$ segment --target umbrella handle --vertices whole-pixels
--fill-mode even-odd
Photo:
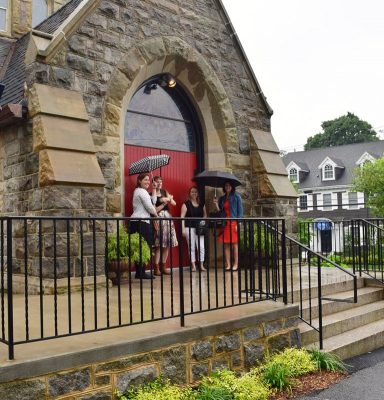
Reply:
[[[217,189],[215,186],[214,191],[214,198],[218,197],[217,196]]]

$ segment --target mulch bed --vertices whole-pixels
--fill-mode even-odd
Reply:
[[[339,372],[335,372],[319,371],[314,373],[308,374],[298,378],[292,379],[293,386],[291,391],[280,392],[270,398],[270,400],[282,400],[293,399],[306,394],[310,393],[314,391],[322,390],[327,388],[331,385],[336,383],[347,377],[349,375]]]

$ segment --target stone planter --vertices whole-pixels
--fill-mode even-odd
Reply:
[[[118,285],[120,280],[120,284],[125,284],[129,282],[129,275],[132,270],[133,272],[135,267],[133,263],[131,265],[127,262],[119,261],[121,262],[115,261],[109,261],[108,266],[108,277],[112,282],[113,285]]]

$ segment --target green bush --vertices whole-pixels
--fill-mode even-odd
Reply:
[[[278,364],[286,367],[289,376],[291,377],[303,375],[317,370],[316,365],[308,351],[304,349],[290,348],[286,348],[283,352],[277,353],[271,356],[267,357],[266,363],[264,368],[269,368],[271,364]]]
[[[129,260],[132,262],[140,262],[140,261],[144,264],[148,263],[151,257],[151,252],[149,247],[146,241],[137,233],[129,234],[126,230],[124,226],[119,226],[119,244],[117,238],[117,233],[109,233],[107,243],[107,252],[108,260],[111,261],[117,260],[118,256],[118,248],[120,260],[126,262]]]
[[[175,385],[170,384],[169,380],[164,380],[161,376],[154,381],[143,386],[132,389],[123,394],[117,392],[116,395],[117,399],[122,400],[190,400],[194,399],[191,388],[182,388]]]
[[[275,363],[269,363],[263,371],[263,380],[267,385],[280,391],[281,391],[287,388],[290,389],[291,387],[290,376],[290,372],[286,365]]]
[[[246,374],[237,379],[235,389],[234,400],[264,400],[268,399],[271,393],[269,389],[263,382],[260,377],[250,374]]]
[[[261,256],[271,255],[273,250],[273,233],[272,229],[263,224],[254,224],[253,229],[253,249],[256,258],[258,255],[259,244],[260,246]],[[239,239],[239,251],[244,254],[251,249],[250,242],[250,225],[245,225],[246,233],[243,228],[240,230]]]
[[[325,352],[315,349],[310,349],[309,353],[316,365],[318,370],[324,370],[336,372],[338,371],[342,372],[346,371],[347,366],[337,355],[330,353]]]

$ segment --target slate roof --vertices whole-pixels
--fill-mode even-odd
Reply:
[[[367,152],[376,158],[382,157],[384,153],[384,140],[379,141],[353,144],[297,152],[287,153],[283,158],[284,165],[286,166],[293,160],[298,166],[305,165],[309,173],[304,175],[298,185],[300,189],[325,187],[341,185],[351,185],[353,178],[353,171],[357,167],[356,163],[363,154]],[[318,167],[327,156],[338,165],[345,168],[336,175],[338,179],[327,181],[321,181],[322,174]]]
[[[12,103],[18,103],[23,99],[24,91],[24,83],[26,80],[26,67],[24,61],[27,48],[29,41],[29,32],[15,42],[12,56],[1,82],[6,85],[3,95],[0,101],[1,105]],[[36,30],[51,34],[66,20],[81,2],[83,0],[71,0],[44,21],[34,28]],[[1,54],[10,52],[10,48],[7,49],[6,45],[2,39],[0,42],[0,66],[1,64]]]

